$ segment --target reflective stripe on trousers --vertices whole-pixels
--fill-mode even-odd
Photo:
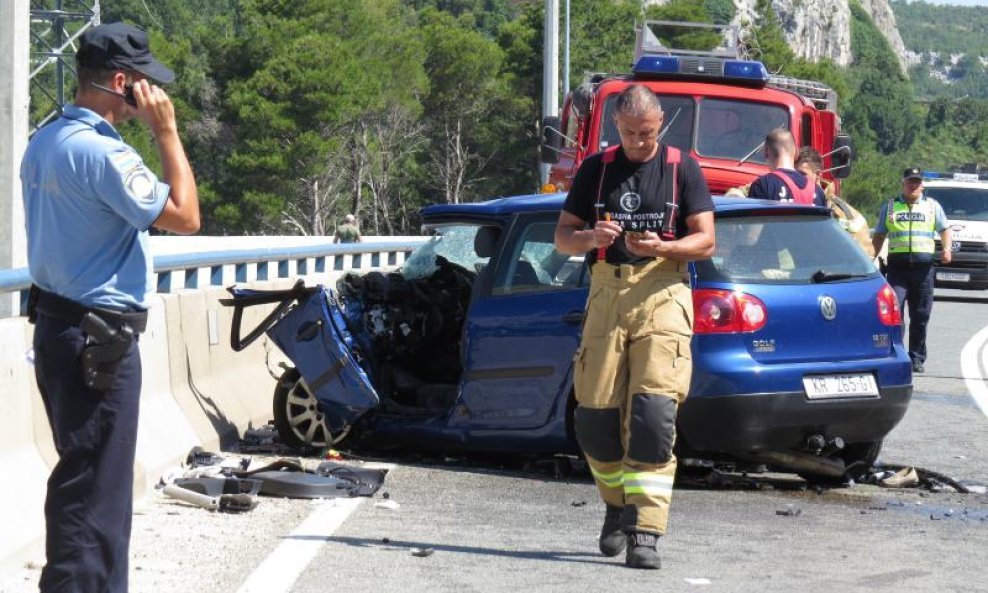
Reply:
[[[616,266],[600,263],[594,265],[582,342],[575,359],[574,380],[579,409],[598,414],[596,422],[605,422],[608,410],[613,412],[613,430],[598,429],[592,434],[578,430],[578,436],[602,497],[607,504],[626,508],[622,528],[663,534],[666,528],[677,461],[671,450],[675,437],[675,409],[686,398],[692,367],[690,348],[693,315],[691,291],[685,281],[686,264],[663,260],[640,266]]]

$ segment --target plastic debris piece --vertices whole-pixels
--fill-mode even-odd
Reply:
[[[373,505],[377,508],[381,508],[389,510],[397,510],[400,506],[400,504],[393,500],[387,499],[389,500],[380,501]]]
[[[798,508],[789,507],[791,508],[776,510],[775,513],[776,515],[783,516],[793,516],[793,517],[801,515],[802,511]]]
[[[710,579],[701,577],[699,578],[684,578],[685,582],[692,585],[710,585],[711,583]]]
[[[420,548],[414,547],[416,548],[411,548],[411,555],[418,557],[426,557],[431,556],[434,552],[434,548]]]
[[[576,507],[581,507],[586,505],[588,503],[585,501],[573,501],[575,502],[571,502],[571,506]]]

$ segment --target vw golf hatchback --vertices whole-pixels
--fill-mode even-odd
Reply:
[[[452,449],[528,454],[578,451],[572,431],[573,409],[572,360],[579,341],[590,275],[583,258],[564,255],[554,249],[553,234],[564,195],[535,195],[476,203],[428,206],[421,213],[431,238],[412,253],[398,272],[346,273],[334,287],[318,286],[268,292],[232,289],[234,307],[280,302],[265,323],[241,342],[239,320],[233,329],[236,349],[265,332],[296,365],[284,373],[274,393],[274,418],[282,438],[289,443],[325,446],[348,440],[378,447]],[[689,395],[679,414],[678,454],[683,457],[765,463],[809,476],[838,479],[853,465],[870,465],[879,453],[883,439],[903,417],[912,393],[910,363],[902,343],[901,316],[893,293],[872,262],[823,209],[747,199],[716,198],[717,251],[712,258],[689,265],[695,312],[694,371]]]

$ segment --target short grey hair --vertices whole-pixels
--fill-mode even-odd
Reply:
[[[784,128],[776,128],[766,136],[764,145],[766,153],[773,158],[777,158],[784,152],[795,157],[796,155],[796,148],[794,139],[792,133],[788,130]]]
[[[625,115],[633,117],[643,117],[654,113],[662,116],[662,110],[661,103],[657,95],[645,86],[639,84],[635,84],[628,87],[618,95],[615,106],[614,117]]]
[[[355,221],[355,216],[352,214],[347,214],[344,219],[346,223],[351,223]]]

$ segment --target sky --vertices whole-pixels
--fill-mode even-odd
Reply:
[[[984,6],[988,7],[988,0],[923,0],[930,4],[937,4],[942,5],[947,4],[952,5],[975,6]]]

